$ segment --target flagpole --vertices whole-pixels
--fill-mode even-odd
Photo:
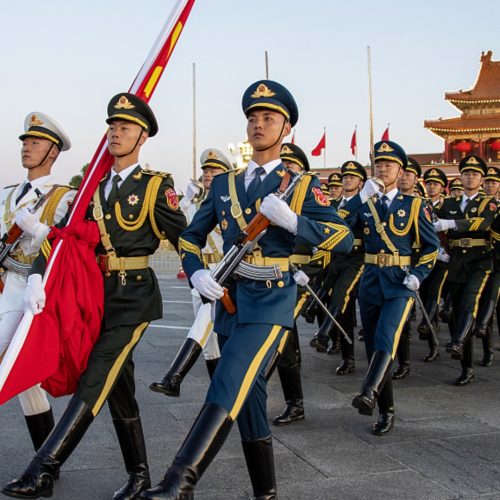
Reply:
[[[324,148],[324,170],[326,167],[326,150],[327,152],[326,143],[326,125],[324,128],[325,147]]]
[[[196,168],[197,163],[196,132],[196,65],[193,61],[192,72],[192,76],[193,98],[193,120],[192,143],[193,156],[192,161],[193,161],[192,166],[192,179],[195,180],[197,179]]]
[[[355,148],[355,160],[358,161],[358,155],[357,138],[357,125],[355,125],[355,137],[356,141]]]
[[[367,46],[368,71],[369,89],[369,118],[370,140],[370,154],[371,176],[373,177],[375,176],[374,155],[374,141],[373,118],[373,108],[372,85],[371,57],[371,51],[370,46]]]
[[[268,56],[268,52],[266,49],[265,54],[265,73],[266,79],[269,79],[269,63]]]

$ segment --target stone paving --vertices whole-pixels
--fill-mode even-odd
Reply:
[[[430,364],[422,362],[428,346],[414,335],[411,347],[411,376],[395,383],[396,407],[396,427],[391,433],[383,437],[373,436],[369,431],[374,418],[361,416],[349,403],[362,382],[367,365],[362,344],[356,340],[357,372],[340,378],[333,373],[341,356],[315,353],[307,344],[315,328],[300,320],[299,325],[303,359],[302,374],[305,398],[306,420],[292,425],[273,429],[279,498],[290,500],[329,499],[500,499],[500,352],[490,368],[476,367],[476,382],[459,389],[451,384],[459,374],[459,364],[443,352],[440,361]],[[162,376],[185,336],[193,317],[187,284],[171,275],[159,276],[165,307],[165,318],[150,326],[135,352],[137,393],[143,420],[153,481],[158,481],[184,438],[203,401],[208,385],[208,377],[203,360],[199,360],[184,382],[180,398],[168,398],[150,391],[147,385]],[[104,409],[95,421],[80,445],[64,466],[52,498],[65,500],[110,499],[126,478],[118,445],[108,411]],[[243,458],[236,427],[219,454],[200,482],[196,492],[197,500],[251,499],[251,488]],[[4,483],[22,472],[32,456],[31,445],[18,401],[14,399],[0,408],[0,482]],[[270,419],[281,411],[284,403],[278,377],[274,375],[269,384],[268,414]],[[68,399],[53,400],[56,419],[61,413]],[[448,337],[447,325],[442,325],[440,333],[441,345]],[[482,358],[481,341],[476,341],[476,361]],[[495,331],[495,344],[500,339]]]

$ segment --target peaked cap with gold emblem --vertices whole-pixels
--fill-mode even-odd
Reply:
[[[109,125],[113,121],[118,120],[122,120],[137,124],[147,131],[149,137],[155,136],[158,131],[158,124],[155,116],[149,105],[134,94],[124,92],[116,95],[109,102],[107,110],[108,117],[106,121]]]
[[[485,177],[484,180],[492,180],[500,182],[500,170],[498,167],[490,166],[487,168],[487,172]]]
[[[309,172],[310,168],[309,162],[305,153],[300,147],[294,144],[290,143],[283,143],[281,148],[280,155],[280,159],[292,162],[296,164],[304,170]]]
[[[35,137],[48,140],[55,144],[60,151],[66,151],[70,149],[71,145],[71,141],[60,125],[53,119],[47,115],[39,112],[33,112],[28,114],[24,122],[24,133],[18,137],[21,141],[28,137]]]
[[[396,162],[404,168],[406,168],[408,161],[407,156],[403,148],[396,143],[392,141],[379,141],[374,146],[374,158],[375,162],[382,160],[387,160]]]
[[[410,156],[408,156],[407,159],[407,166],[405,167],[405,171],[409,171],[414,173],[418,179],[422,174],[421,167],[417,160]]]
[[[328,176],[328,187],[337,186],[342,186],[342,176],[339,172],[334,172]]]
[[[461,160],[459,164],[459,169],[460,173],[465,172],[463,171],[471,170],[479,172],[484,176],[485,176],[487,172],[487,168],[486,164],[482,158],[476,155],[468,155]]]
[[[449,187],[448,185],[449,191],[457,189],[457,190],[464,191],[463,184],[460,178],[459,177],[454,179],[452,179],[449,183]]]
[[[423,176],[424,182],[425,183],[432,181],[437,182],[441,184],[445,187],[446,187],[448,182],[447,177],[444,171],[438,168],[431,168],[426,171]]]
[[[365,182],[367,178],[366,170],[359,162],[353,161],[347,161],[342,165],[341,170],[342,176],[351,175],[359,177]]]
[[[222,169],[226,172],[232,170],[233,170],[233,166],[229,159],[220,151],[214,148],[210,148],[203,151],[200,157],[201,168],[218,168]]]
[[[248,87],[243,96],[242,101],[242,107],[244,112],[247,117],[252,110],[259,109],[269,109],[281,113],[290,123],[292,127],[297,123],[299,114],[296,103],[292,95],[284,86],[277,82],[270,80],[259,80]]]

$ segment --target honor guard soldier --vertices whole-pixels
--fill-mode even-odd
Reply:
[[[341,173],[333,172],[335,173],[330,174],[328,178],[328,182],[327,184],[330,196],[330,200],[333,202],[337,202],[341,199],[343,190],[342,181],[342,177]],[[335,203],[331,204],[336,208]]]
[[[428,316],[433,326],[434,330],[437,334],[439,328],[438,315],[438,310],[442,292],[448,273],[448,266],[449,256],[446,250],[447,245],[446,240],[440,237],[440,248],[435,266],[420,288],[420,294]],[[433,213],[441,208],[444,202],[444,193],[448,182],[445,172],[438,168],[431,168],[426,171],[423,176],[425,185],[428,195],[427,203],[429,210]],[[421,340],[427,340],[429,347],[429,353],[424,359],[425,362],[431,362],[439,358],[439,346],[431,332],[429,327],[423,318],[417,329]]]
[[[459,165],[464,192],[460,198],[447,198],[440,209],[436,211],[438,218],[434,223],[435,231],[447,231],[450,250],[450,260],[448,266],[448,285],[453,307],[453,336],[446,349],[454,359],[460,359],[463,371],[454,385],[462,386],[474,381],[474,371],[472,365],[472,351],[473,345],[472,332],[477,315],[480,296],[492,271],[492,257],[489,245],[491,228],[497,212],[497,201],[493,198],[480,195],[479,189],[487,170],[485,162],[479,156],[469,155],[462,159]]]
[[[394,407],[392,381],[390,372],[402,330],[414,303],[415,292],[433,268],[437,254],[438,242],[428,214],[424,211],[422,199],[404,195],[397,190],[397,183],[407,164],[406,154],[399,145],[390,140],[376,143],[374,152],[376,177],[384,184],[384,193],[379,193],[380,184],[372,179],[368,180],[360,193],[351,199],[344,208],[347,220],[362,227],[365,247],[365,266],[359,287],[358,298],[366,350],[369,361],[368,371],[359,393],[353,400],[352,404],[361,414],[370,415],[378,402],[380,416],[373,428],[373,434],[381,435],[391,430],[394,424]],[[419,243],[421,250],[419,261],[411,267],[411,254],[414,243]]]
[[[216,335],[213,331],[213,323],[211,317],[211,302],[204,304],[197,290],[193,288],[191,291],[195,320],[189,331],[186,339],[174,359],[167,373],[160,382],[153,382],[150,386],[151,391],[163,393],[168,396],[178,397],[180,393],[180,386],[184,378],[195,363],[202,351],[204,355],[209,375],[211,377],[219,360],[220,352]],[[222,152],[213,147],[202,152],[200,159],[202,171],[202,182],[203,196],[199,197],[200,187],[198,181],[190,180],[185,195],[180,202],[180,206],[184,213],[189,224],[209,192],[211,184],[215,176],[233,169],[232,165]],[[217,226],[207,238],[207,245],[202,250],[203,261],[208,269],[213,269],[223,257],[221,227]]]
[[[15,224],[23,231],[17,245],[1,264],[3,271],[2,278],[3,290],[0,296],[0,361],[8,347],[23,315],[24,309],[23,299],[30,267],[39,252],[42,242],[49,231],[49,227],[60,221],[66,214],[76,192],[68,187],[58,185],[51,171],[61,151],[68,151],[71,146],[70,140],[60,125],[46,114],[32,112],[26,118],[24,124],[24,133],[18,138],[22,141],[21,162],[27,173],[26,179],[20,184],[6,187],[0,191],[0,229],[2,238],[15,229]],[[18,395],[35,451],[39,448],[51,430],[54,424],[53,414],[45,392],[38,385]]]
[[[484,179],[483,186],[486,196],[492,196],[498,200],[500,196],[500,169],[497,167],[491,166],[487,168],[487,173]]]
[[[243,95],[242,106],[247,119],[248,140],[253,148],[253,156],[247,168],[217,176],[214,180],[209,194],[187,230],[181,235],[180,246],[183,266],[192,284],[208,300],[222,299],[224,290],[204,267],[201,255],[207,236],[217,224],[221,224],[225,256],[258,211],[272,222],[251,252],[245,257],[247,273],[240,269],[240,278],[228,286],[228,293],[236,307],[236,312],[230,315],[218,301],[216,310],[215,327],[221,348],[221,358],[211,381],[205,403],[164,478],[157,487],[142,493],[141,498],[153,499],[193,499],[196,484],[227,438],[234,421],[238,422],[245,457],[256,498],[277,498],[271,433],[267,422],[265,368],[286,331],[293,327],[293,313],[297,295],[296,284],[289,270],[289,257],[297,240],[322,249],[348,251],[352,244],[351,232],[331,207],[327,198],[321,191],[319,181],[312,175],[304,175],[288,203],[274,194],[290,177],[280,159],[281,142],[298,120],[298,111],[294,99],[286,88],[274,81],[262,80],[251,85]],[[262,271],[275,268],[274,277]]]
[[[354,235],[354,241],[352,251],[346,254],[337,254],[332,257],[327,271],[328,275],[325,281],[332,283],[328,292],[328,299],[327,306],[332,316],[336,318],[338,322],[351,339],[351,343],[347,342],[343,335],[339,335],[341,345],[342,361],[336,370],[336,375],[344,375],[355,371],[353,334],[355,313],[355,303],[359,281],[363,272],[364,262],[363,228],[355,224],[351,229]],[[361,189],[367,178],[366,170],[360,163],[353,161],[347,161],[341,167],[343,194],[338,202],[337,211],[342,218],[347,214],[342,209]],[[327,345],[330,331],[336,328],[332,319],[326,316],[322,322],[314,340],[317,343]]]
[[[101,236],[101,244],[97,246],[98,260],[104,276],[104,316],[100,335],[89,357],[87,368],[81,377],[76,391],[58,422],[20,479],[10,482],[3,490],[4,495],[20,498],[52,497],[54,481],[58,476],[60,468],[76,447],[107,400],[129,478],[125,485],[112,498],[118,500],[137,498],[140,492],[150,486],[150,481],[143,432],[135,395],[134,368],[132,353],[150,321],[163,317],[162,300],[157,280],[152,269],[148,267],[149,255],[154,253],[163,238],[177,246],[179,234],[185,227],[185,218],[179,207],[171,176],[166,174],[142,169],[137,161],[141,146],[158,131],[157,121],[150,107],[138,97],[129,93],[121,93],[112,98],[108,106],[107,131],[108,148],[116,163],[95,192],[88,216],[97,222]],[[34,285],[27,297],[28,303],[42,308],[44,297],[41,275],[49,252],[41,253],[33,266],[29,280]]]
[[[414,196],[415,192],[419,185],[418,180],[421,176],[421,168],[419,163],[412,157],[408,157],[406,166],[404,169],[403,175],[399,178],[398,186],[400,193],[405,195]]]
[[[448,186],[449,190],[449,197],[454,198],[456,198],[462,196],[464,190],[461,178],[455,178],[450,181]]]

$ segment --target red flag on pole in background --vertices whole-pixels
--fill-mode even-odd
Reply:
[[[322,150],[326,148],[326,131],[325,131],[317,146],[311,151],[311,155],[314,156],[320,156],[322,151]]]
[[[389,123],[383,134],[381,138],[381,141],[389,141]]]
[[[291,144],[295,144],[295,129],[294,129],[291,140]]]
[[[111,167],[113,160],[107,149],[107,140],[105,134],[94,155],[73,203],[67,226],[61,229],[53,229],[52,249],[44,278],[44,283],[47,299],[43,312],[35,317],[29,313],[25,313],[0,366],[0,404],[38,383],[54,396],[74,393],[80,374],[85,370],[88,358],[99,335],[104,301],[102,274],[97,265],[94,249],[99,240],[99,233],[96,223],[86,220],[86,213],[91,199],[101,180]],[[148,103],[169,60],[196,0],[178,0],[129,90]]]
[[[350,147],[352,155],[356,156],[357,148],[357,128],[356,126],[352,136],[351,141]]]

